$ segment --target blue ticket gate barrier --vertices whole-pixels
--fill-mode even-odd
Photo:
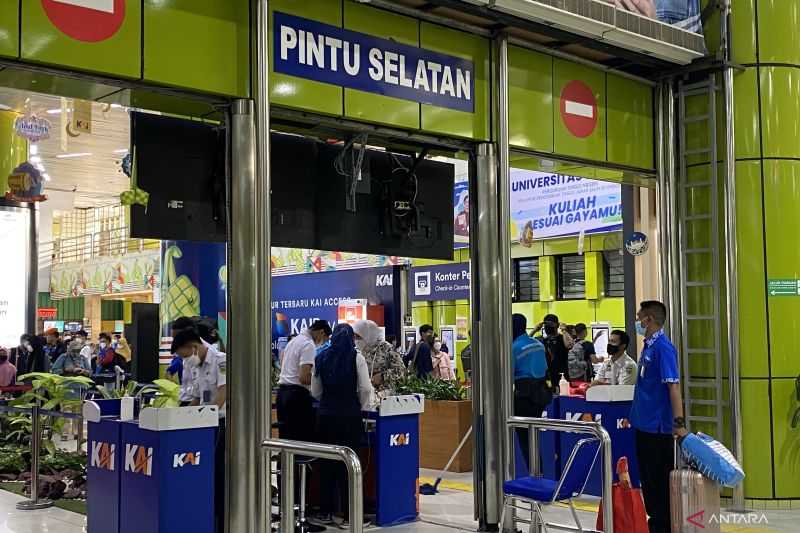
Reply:
[[[88,402],[84,407],[84,415],[89,422],[88,438],[90,455],[87,470],[87,533],[171,533],[175,531],[191,531],[195,533],[214,533],[214,458],[216,430],[218,424],[216,407],[196,407],[143,410],[139,421],[120,421],[113,405],[103,406],[101,402]]]

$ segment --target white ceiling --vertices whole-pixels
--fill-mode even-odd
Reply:
[[[41,162],[51,180],[45,184],[45,193],[73,193],[75,208],[99,207],[119,203],[119,194],[130,188],[129,178],[121,172],[120,162],[126,153],[120,151],[128,148],[130,122],[127,109],[120,106],[92,103],[92,134],[83,133],[74,137],[66,132],[71,120],[71,111],[62,118],[62,99],[67,110],[72,110],[74,100],[0,87],[0,109],[9,109],[22,113],[32,113],[51,121],[51,137],[36,144]],[[56,156],[78,153],[92,155],[70,158],[60,158]]]

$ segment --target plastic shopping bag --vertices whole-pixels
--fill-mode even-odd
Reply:
[[[646,512],[641,491],[632,487],[628,471],[627,457],[621,457],[617,463],[617,473],[620,480],[612,486],[612,496],[614,531],[626,533],[648,533],[649,531]],[[597,531],[604,531],[603,510],[605,499],[600,504],[596,525]]]
[[[734,487],[744,479],[745,475],[740,465],[727,448],[715,439],[705,434],[699,432],[695,434],[688,434],[681,443],[681,447],[688,461],[707,477],[725,486]]]

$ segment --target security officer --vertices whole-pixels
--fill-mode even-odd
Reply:
[[[191,375],[192,405],[216,405],[219,410],[219,429],[217,435],[215,454],[215,513],[218,533],[224,532],[225,486],[226,403],[226,354],[218,351],[207,345],[193,329],[179,331],[174,337],[173,344],[174,351],[184,360],[184,376]]]

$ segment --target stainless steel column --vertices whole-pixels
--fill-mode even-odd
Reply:
[[[269,530],[270,505],[270,466],[261,450],[261,442],[269,437],[271,409],[271,308],[269,251],[270,247],[269,103],[268,96],[268,0],[259,0],[255,8],[255,103],[249,100],[237,100],[232,107],[232,159],[229,264],[230,331],[228,375],[228,466],[227,529],[232,533],[259,533]]]
[[[34,203],[29,203],[29,249],[27,291],[25,322],[26,332],[31,333],[37,331],[38,279],[39,270],[38,259],[38,204]]]
[[[474,222],[471,226],[471,259],[472,277],[471,312],[473,319],[473,347],[477,346],[473,366],[477,373],[473,387],[478,387],[473,399],[477,444],[475,473],[478,520],[483,529],[489,530],[498,524],[502,503],[502,486],[505,468],[503,461],[503,447],[505,428],[503,413],[504,397],[501,364],[510,347],[509,339],[502,336],[500,313],[501,292],[511,288],[501,285],[505,276],[502,271],[505,265],[501,265],[498,233],[499,225],[509,223],[500,219],[498,209],[500,184],[495,146],[487,143],[477,146],[476,169],[473,186],[475,193],[470,195]]]
[[[673,253],[671,237],[674,233],[673,226],[676,214],[671,199],[671,191],[674,185],[674,142],[673,117],[669,116],[670,110],[669,102],[673,97],[669,81],[664,81],[657,87],[656,96],[656,127],[657,173],[656,188],[657,210],[657,224],[659,233],[661,298],[670,313],[666,329],[671,338],[677,338],[678,331],[673,325],[679,322],[675,307],[679,304],[673,297],[672,291],[676,286],[677,281],[673,276],[671,258]]]
[[[504,34],[497,39],[498,59],[497,63],[498,75],[498,156],[499,170],[497,178],[497,212],[496,239],[498,267],[498,277],[496,289],[497,299],[494,303],[497,315],[499,342],[496,346],[496,355],[500,373],[500,388],[495,390],[501,392],[501,420],[506,421],[513,413],[513,374],[511,362],[512,327],[511,322],[512,307],[511,294],[511,243],[509,227],[510,217],[510,162],[509,117],[508,48],[508,36]],[[502,440],[502,451],[503,477],[500,484],[500,495],[502,498],[502,480],[514,478],[512,457],[514,453],[512,434],[503,427],[499,434]],[[507,522],[513,532],[513,520]],[[508,518],[513,519],[514,513],[507,513]]]
[[[733,454],[741,464],[743,457],[740,379],[738,282],[738,268],[736,169],[733,107],[734,103],[733,81],[734,69],[728,65],[723,72],[725,115],[726,149],[725,163],[726,167],[724,185],[725,195],[724,210],[725,214],[726,264],[726,315],[728,327],[728,335],[730,410]],[[725,61],[731,61],[729,16],[731,11],[731,0],[726,0],[721,15],[721,30],[724,56]],[[744,511],[744,488],[742,482],[733,491],[732,509],[738,511]]]
[[[668,311],[668,331],[672,339],[680,339],[683,334],[681,330],[681,310],[680,285],[681,280],[680,271],[680,258],[678,208],[678,195],[682,193],[678,184],[676,173],[675,97],[672,79],[662,82],[663,132],[662,144],[663,150],[663,171],[659,182],[663,187],[662,199],[665,204],[663,208],[665,224],[661,228],[665,234],[664,239],[667,245],[666,253],[667,259],[667,279],[665,285],[669,302]]]

